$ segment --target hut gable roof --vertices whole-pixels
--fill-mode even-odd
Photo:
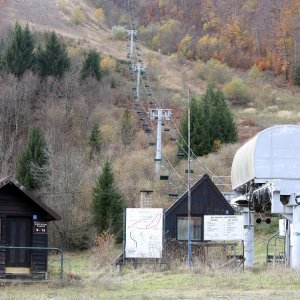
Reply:
[[[203,186],[205,185],[214,193],[215,193],[217,199],[220,203],[221,205],[225,207],[229,214],[234,214],[234,210],[230,205],[223,195],[212,181],[208,175],[204,174],[191,188],[191,194],[192,202],[195,201],[202,201],[202,199],[196,199],[193,196],[194,193]],[[166,216],[171,213],[176,209],[183,205],[187,202],[188,194],[187,190],[178,200],[165,211]]]
[[[24,194],[34,203],[46,213],[49,215],[51,220],[60,220],[61,218],[55,211],[50,208],[45,204],[37,197],[31,192],[25,189],[25,187],[20,184],[16,179],[11,176],[8,177],[0,179],[0,190],[9,184],[11,184],[13,185],[20,191]]]

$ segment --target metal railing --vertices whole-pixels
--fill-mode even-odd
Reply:
[[[44,250],[49,251],[53,250],[54,251],[58,251],[60,254],[60,278],[63,279],[64,269],[64,259],[63,250],[59,248],[51,247],[26,247],[8,246],[1,246],[0,244],[0,249],[17,249],[22,250],[20,249],[27,250]]]

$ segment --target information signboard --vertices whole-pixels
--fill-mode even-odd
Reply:
[[[218,241],[235,240],[243,240],[243,216],[239,215],[234,216],[234,215],[230,216],[226,215],[204,215],[204,240]]]
[[[163,209],[159,208],[126,208],[126,235],[125,254],[127,258],[161,258],[162,254],[163,242]]]
[[[47,223],[43,222],[39,222],[35,221],[34,224],[34,228],[33,232],[36,234],[47,234]]]

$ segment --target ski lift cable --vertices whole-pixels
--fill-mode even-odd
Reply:
[[[171,162],[169,158],[163,150],[160,151],[160,152],[167,161],[170,166],[171,167],[173,171],[181,181],[185,184],[186,184],[183,178],[182,177],[175,168]],[[140,104],[143,111],[147,114],[149,113],[147,112],[145,107],[140,99],[139,100]],[[152,134],[155,139],[154,130],[154,126],[150,121],[150,126],[152,127],[152,131],[151,136]],[[150,139],[149,140],[150,142]]]
[[[149,80],[148,81],[149,76],[146,70],[143,70],[144,74],[146,74],[147,75],[141,77],[141,81],[143,82],[143,86],[147,96],[149,98],[156,103],[158,108],[161,108],[161,106],[153,95],[153,89],[151,88]],[[205,164],[205,163],[200,160],[190,148],[192,154],[200,164],[199,166],[204,169],[212,176],[218,179],[221,183],[225,184],[222,180],[211,171]],[[171,115],[171,120],[176,130],[180,136],[182,141],[187,145],[186,141],[183,137],[174,120]],[[166,155],[165,155],[162,150],[162,154],[165,156],[171,167],[172,167],[174,171],[175,169]],[[182,145],[177,142],[178,146],[185,152],[185,155],[187,152]],[[140,99],[139,98],[142,109],[147,113]],[[133,31],[134,27],[133,24],[133,20],[131,17],[131,27]],[[135,53],[134,57],[138,60],[137,53]],[[153,126],[151,123],[151,127],[153,128]],[[146,80],[144,77],[148,78]],[[134,48],[138,48],[140,47],[136,47]],[[132,58],[131,56],[131,60],[132,62]]]
[[[146,81],[142,76],[141,80],[143,83],[144,89],[146,93],[148,98],[150,98],[151,101],[156,103],[158,108],[161,108],[161,106],[153,95],[153,90],[151,87],[148,78]],[[202,168],[212,176],[215,178],[217,178],[219,182],[227,186],[230,186],[230,184],[225,184],[225,183],[220,177],[215,175],[205,164],[205,163],[198,158],[192,150],[190,148],[192,155],[196,158],[196,162],[200,162],[198,163],[200,164],[196,163],[200,168]],[[186,141],[180,132],[172,116],[170,118],[175,128],[185,145],[187,145]],[[183,146],[179,143],[177,141],[177,145],[187,154],[187,152]],[[142,71],[146,74],[147,74],[146,70]],[[146,77],[149,78],[148,74]]]
[[[160,151],[161,153],[167,161],[170,166],[171,167],[173,171],[181,181],[185,184],[186,184],[184,180],[181,176],[177,171],[166,154],[165,154],[163,150]],[[147,115],[148,113],[141,100],[139,99],[138,99],[142,109]],[[152,129],[152,134],[150,135],[153,135],[154,129],[153,131],[154,127],[153,124],[150,122]],[[145,84],[143,80],[144,85],[144,89],[145,87],[146,89]],[[131,56],[131,60],[132,62],[132,58]]]
[[[143,84],[144,89],[148,97],[149,97],[149,93],[151,97],[150,98],[156,103],[159,108],[161,108],[161,107],[156,99],[152,96],[153,94],[152,88],[151,87],[149,81],[144,79],[143,77],[149,78],[148,77],[147,73],[144,69],[143,71],[145,75],[146,73],[146,76],[142,76],[141,80]],[[161,152],[168,162],[172,169],[176,172],[179,177],[184,183],[185,184],[184,180],[182,178],[176,170],[170,161],[170,160],[167,156],[162,150]],[[142,109],[147,113],[145,108],[141,100],[139,99],[140,104]],[[151,124],[150,122],[152,129],[154,129],[154,127],[152,123]],[[132,55],[131,57],[131,62],[132,60]],[[136,58],[138,57],[135,54]]]
[[[165,158],[172,169],[173,171],[181,181],[185,184],[186,184],[184,180],[172,164],[169,158],[162,149],[161,151],[160,151],[164,158]],[[141,108],[146,114],[147,115],[148,113],[145,107],[140,99],[138,99],[139,101],[139,105],[140,103]],[[152,131],[151,135],[155,138],[154,133],[154,127],[152,123],[150,122],[151,125],[150,126],[152,127]],[[150,139],[149,140],[150,142]]]

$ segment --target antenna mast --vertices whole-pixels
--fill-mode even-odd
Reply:
[[[190,146],[190,94],[188,89],[188,260],[189,268],[193,267],[192,266],[192,255],[191,236],[191,193],[190,174],[190,155],[191,151]]]

